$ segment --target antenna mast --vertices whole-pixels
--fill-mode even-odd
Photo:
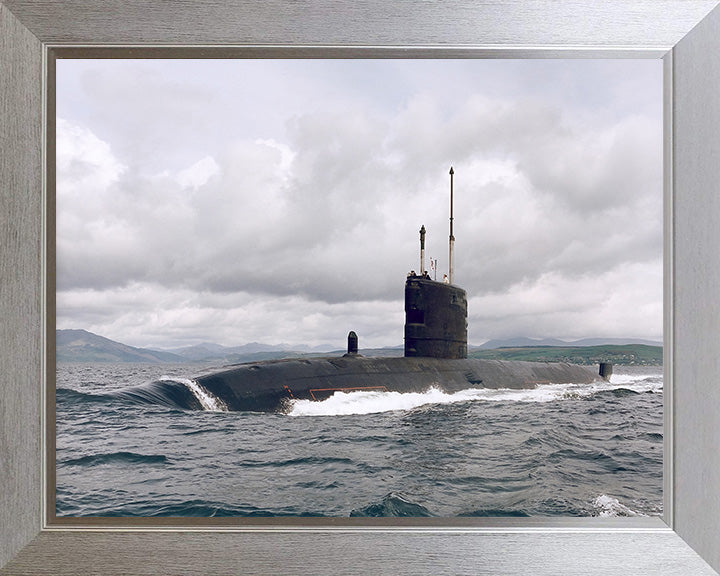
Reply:
[[[453,284],[454,268],[454,243],[455,239],[453,233],[453,179],[454,171],[452,165],[449,172],[450,176],[450,224],[449,247],[449,270],[448,279],[450,284]]]
[[[425,271],[425,238],[426,230],[423,224],[420,230],[420,244],[421,248],[420,257],[421,255],[420,264],[420,275],[423,276]]]

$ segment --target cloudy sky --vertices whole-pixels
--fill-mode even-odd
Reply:
[[[660,60],[62,60],[57,63],[57,328],[82,328],[133,346],[175,347],[209,341],[229,345],[259,342],[343,346],[349,330],[358,332],[361,347],[402,345],[404,280],[409,269],[419,270],[419,227],[427,227],[426,254],[437,261],[439,277],[448,269],[449,167],[454,166],[455,225],[455,283],[468,290],[470,343],[516,336],[564,338],[619,337],[662,339],[662,64]]]

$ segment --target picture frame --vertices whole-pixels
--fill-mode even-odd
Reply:
[[[720,530],[720,456],[714,451],[720,420],[711,408],[720,404],[720,392],[710,387],[720,356],[713,329],[720,311],[714,300],[720,271],[710,264],[719,236],[711,216],[719,201],[714,197],[719,168],[711,159],[719,136],[712,131],[720,122],[720,104],[711,97],[720,84],[720,63],[713,57],[719,44],[720,12],[715,1],[623,2],[600,7],[589,1],[574,4],[460,1],[450,15],[440,2],[364,5],[311,2],[300,7],[275,1],[256,5],[215,1],[198,3],[124,2],[51,2],[38,6],[29,0],[4,0],[0,6],[0,75],[11,80],[0,87],[3,115],[0,124],[4,153],[0,178],[2,189],[2,252],[0,263],[3,350],[0,354],[3,383],[0,516],[0,573],[328,573],[521,573],[530,562],[535,573],[712,574],[720,565],[715,539]],[[54,46],[127,45],[139,48],[160,44],[182,58],[181,45],[237,45],[262,50],[332,57],[358,51],[378,57],[463,57],[488,55],[522,57],[663,57],[666,71],[666,106],[665,341],[666,355],[665,522],[594,522],[590,519],[518,522],[489,519],[484,524],[402,523],[390,520],[373,526],[344,524],[213,527],[139,522],[134,526],[81,525],[61,528],[47,523],[47,442],[43,409],[45,372],[52,359],[47,357],[45,274],[53,268],[52,254],[45,253],[44,144],[51,154],[52,144],[43,140],[46,52]]]
[[[462,241],[457,275],[461,287],[467,290],[470,314],[460,322],[469,325],[474,345],[467,356],[483,355],[475,346],[499,330],[528,335],[529,329],[570,338],[567,329],[577,334],[636,337],[640,326],[649,323],[659,357],[654,368],[626,368],[644,375],[640,383],[623,377],[624,367],[616,368],[611,387],[624,384],[634,390],[648,384],[648,371],[654,374],[660,394],[633,394],[627,400],[633,405],[648,405],[636,418],[628,419],[627,440],[603,441],[603,418],[593,424],[600,436],[593,442],[584,437],[578,445],[565,440],[563,447],[575,457],[548,470],[534,449],[528,455],[526,472],[540,478],[535,484],[522,489],[524,473],[507,468],[523,452],[524,443],[517,446],[517,453],[499,448],[514,437],[495,433],[490,443],[484,443],[480,435],[462,433],[463,420],[455,421],[452,405],[467,410],[470,421],[491,425],[488,430],[503,430],[500,424],[491,424],[490,391],[479,390],[428,399],[428,394],[390,395],[373,400],[371,408],[359,393],[340,412],[375,412],[366,424],[376,427],[376,437],[388,417],[386,447],[372,449],[379,459],[396,449],[400,452],[386,471],[362,472],[373,457],[364,451],[362,425],[357,440],[348,435],[353,428],[355,417],[262,418],[257,415],[227,414],[221,426],[238,426],[238,431],[226,434],[229,444],[217,451],[219,439],[204,438],[193,453],[191,437],[173,433],[178,420],[190,427],[207,417],[185,411],[155,414],[141,406],[127,414],[128,406],[116,418],[104,414],[114,411],[112,402],[98,413],[96,402],[85,406],[85,398],[67,397],[69,389],[87,391],[86,384],[99,383],[94,392],[103,394],[120,382],[144,381],[139,385],[152,387],[151,380],[219,371],[223,364],[245,362],[248,358],[216,359],[180,368],[176,363],[137,367],[141,371],[135,375],[133,362],[113,365],[77,359],[77,343],[68,349],[66,340],[84,337],[76,331],[57,330],[57,348],[48,352],[48,366],[57,368],[47,372],[47,427],[56,430],[56,438],[48,436],[47,525],[55,526],[100,525],[132,525],[124,516],[163,516],[154,520],[158,524],[183,524],[188,516],[210,516],[201,523],[215,525],[307,525],[309,516],[353,517],[334,522],[356,526],[366,503],[380,496],[376,491],[397,492],[409,501],[420,501],[427,511],[415,514],[451,518],[454,523],[462,522],[457,517],[487,516],[489,507],[495,516],[548,516],[662,515],[662,60],[644,59],[275,59],[273,50],[253,50],[254,58],[246,60],[244,48],[203,48],[204,59],[194,59],[188,47],[188,59],[158,58],[154,48],[140,54],[122,48],[102,49],[101,58],[93,58],[93,50],[60,47],[50,49],[47,61],[48,76],[47,142],[58,142],[55,163],[47,162],[48,183],[57,181],[56,193],[50,185],[48,205],[56,204],[56,210],[48,210],[48,253],[55,253],[58,265],[55,275],[48,275],[47,296],[56,295],[56,312],[46,316],[49,335],[58,329],[84,327],[98,334],[129,344],[114,328],[88,324],[104,313],[96,307],[98,297],[109,295],[106,285],[78,290],[75,277],[94,285],[111,261],[123,292],[130,289],[135,296],[128,310],[138,339],[155,333],[156,345],[167,350],[169,337],[181,338],[179,331],[193,310],[172,312],[175,286],[160,276],[153,283],[162,287],[158,294],[146,296],[147,316],[138,297],[147,287],[147,278],[135,280],[134,272],[147,254],[173,259],[184,254],[179,265],[196,280],[207,274],[213,279],[204,286],[193,282],[200,313],[186,330],[185,336],[199,341],[276,343],[302,335],[305,345],[313,339],[331,339],[339,326],[357,329],[360,335],[373,334],[376,343],[382,330],[382,338],[391,347],[401,336],[403,302],[393,300],[401,295],[395,280],[405,278],[405,267],[417,269],[416,255],[419,218],[432,233],[429,253],[438,254],[437,244],[446,249],[441,235],[447,228],[447,211],[432,203],[439,198],[446,204],[448,170],[436,160],[439,156],[461,156],[453,161],[461,177],[456,225]],[[296,89],[277,89],[277,82],[304,86],[321,76],[331,83],[330,94],[339,89],[353,99],[371,98],[381,106],[396,100],[402,91],[402,102],[413,102],[417,95],[431,90],[440,103],[436,108],[475,128],[473,138],[463,138],[457,124],[438,131],[432,112],[422,112],[435,132],[432,145],[392,144],[404,138],[395,126],[397,119],[369,138],[383,138],[383,151],[351,147],[356,158],[342,158],[324,147],[325,142],[298,140],[297,122],[304,126],[302,134],[317,133],[318,128],[333,119],[328,127],[342,140],[341,150],[356,138],[360,118],[367,118],[367,106],[354,103],[341,116],[355,119],[346,127],[333,107],[347,104],[322,104],[325,113],[314,116],[323,93],[313,92],[311,98]],[[606,393],[595,394],[597,381],[588,389],[577,387],[583,378],[595,378],[598,367],[579,370],[572,391],[541,386],[536,391],[509,395],[513,401],[500,403],[512,419],[512,405],[524,407],[535,416],[511,425],[517,428],[518,441],[524,436],[521,429],[550,450],[545,455],[555,458],[554,450],[545,444],[550,429],[530,424],[545,410],[562,410],[561,405],[579,393],[585,401],[572,401],[571,413],[566,416],[569,435],[573,435],[574,424],[590,423],[579,415],[605,409]],[[153,142],[146,153],[129,155],[125,146],[112,138],[107,143],[126,168],[111,189],[84,183],[72,167],[93,162],[94,152],[76,141],[79,126],[110,136],[100,126],[98,115],[127,129],[136,123],[135,113],[125,108],[138,97],[138,111],[144,118],[130,144],[134,148]],[[160,194],[156,208],[151,207],[158,183],[154,174],[146,184],[141,157],[153,163],[152,173],[168,169],[166,164],[170,151],[191,157],[193,147],[211,155],[218,172],[205,184],[194,185],[192,194],[184,184]],[[502,120],[509,135],[498,134],[498,144],[474,144],[496,122],[495,115],[470,120],[478,112],[464,102],[471,94],[495,93],[507,82],[506,74],[523,83],[516,104],[511,93],[503,104],[531,116],[524,120],[519,143],[499,144],[511,137],[514,113]],[[550,106],[562,117],[562,129],[574,132],[561,138],[570,159],[584,147],[583,158],[593,158],[593,166],[604,166],[588,183],[569,161],[564,181],[547,184],[548,175],[540,167],[558,158],[557,126],[542,123],[538,129],[535,106]],[[433,444],[440,441],[440,429],[446,430],[448,444],[433,456],[429,452],[422,470],[415,464],[405,469],[404,458],[411,464],[427,444],[421,440],[416,447],[394,441],[408,419],[418,425],[424,413],[440,411],[443,420]],[[493,317],[486,281],[496,283],[508,274],[535,279],[535,274],[558,275],[560,281],[545,287],[539,279],[537,293],[515,296],[504,318]],[[342,453],[348,465],[322,473],[320,463],[279,468],[261,466],[253,451],[261,447],[269,454],[286,447],[298,459],[308,452],[314,459],[333,452],[338,444],[348,446]],[[175,129],[167,125],[161,128],[155,124],[186,90],[177,82],[186,82],[212,95],[178,119],[177,130],[191,130],[191,139],[176,148],[182,138],[166,138]],[[210,310],[214,304],[201,304],[206,292],[212,293],[223,267],[244,266],[241,261],[256,263],[226,277],[234,287],[228,295],[225,327]],[[294,416],[338,411],[332,404],[341,401],[339,393],[325,403],[307,406],[293,381],[299,374],[286,374],[286,384],[298,403],[285,400],[279,408],[258,408],[258,411],[279,409]],[[523,217],[522,232],[508,221],[509,229],[492,238],[484,234],[488,224],[478,224],[487,213],[529,211],[532,215]],[[173,213],[186,206],[195,222],[184,221],[179,235],[155,248],[148,233],[158,224],[166,234],[175,229]],[[508,184],[504,159],[496,168],[498,146],[511,151],[514,167],[531,183],[532,192],[521,191],[516,183]],[[277,290],[287,289],[288,282],[302,286],[301,299],[310,294],[304,309],[297,305],[279,315],[285,306],[274,299]],[[332,253],[346,256],[326,262],[320,249],[299,249],[304,244],[302,230],[316,230],[317,239],[331,239]],[[568,243],[585,245],[569,279],[565,267],[552,262]],[[257,199],[245,191],[248,167],[240,168],[245,158],[256,158],[251,169],[268,175],[257,180],[266,189]],[[659,434],[640,452],[649,459],[648,464],[638,465],[638,459],[626,456],[647,437],[631,425],[637,420]],[[293,162],[276,167],[272,158],[255,151],[256,146],[265,153],[268,140],[286,148],[284,154],[293,154]],[[514,326],[513,316],[534,307],[536,298],[544,311],[536,326]],[[116,218],[134,232],[124,235],[119,250],[109,257],[102,243],[113,238]],[[267,439],[258,428],[252,441],[245,416],[249,416],[253,426],[270,426],[273,431],[288,427],[279,437],[294,438],[289,444]],[[345,167],[332,178],[308,184],[307,162],[324,175],[331,162]],[[561,302],[582,295],[583,304],[575,303],[573,311],[556,310],[551,313],[543,305],[544,296]],[[148,467],[150,463],[123,461],[127,454],[167,454],[167,463]],[[148,444],[134,442],[130,421],[135,413],[140,430],[156,428],[159,437],[147,437]],[[320,313],[334,317],[326,326],[293,325],[306,314]],[[199,485],[200,461],[214,452],[216,472]],[[403,349],[374,351],[380,347],[364,338],[362,356],[403,355]],[[565,487],[562,497],[545,483],[575,474],[585,478]],[[456,449],[465,437],[469,446],[441,473],[444,450]],[[234,404],[229,392],[206,386],[229,410],[253,410]],[[148,92],[158,82],[172,86],[164,106],[151,105],[162,98]],[[483,374],[483,360],[468,359],[468,369],[475,363],[486,388],[500,385],[490,374]],[[373,309],[372,293],[378,283],[388,283],[379,298],[384,302],[381,318]],[[265,252],[261,244],[253,248],[255,226],[280,252]],[[320,491],[315,485],[306,485],[305,476],[319,472],[332,488]],[[352,78],[382,78],[396,88],[388,92]],[[105,230],[82,242],[78,259],[71,238],[82,236],[81,230]],[[363,272],[328,299],[336,278]],[[251,118],[265,118],[255,131],[263,140],[248,141],[246,122],[253,126]],[[310,213],[341,207],[322,220],[326,225],[310,222]],[[208,209],[222,206],[222,213],[214,215],[211,231],[199,219],[208,215]],[[530,257],[528,242],[541,237],[547,248]],[[652,229],[652,257],[640,251],[645,241],[645,227]],[[582,97],[558,105],[576,90],[595,94],[591,103]],[[333,440],[318,440],[313,430],[333,426]],[[203,130],[225,125],[224,131],[199,144]],[[485,445],[499,458],[497,472],[482,455]],[[543,382],[569,382],[567,374],[543,374]],[[214,502],[205,513],[198,511],[205,494],[215,493]],[[442,132],[458,143],[443,154],[440,139]],[[175,463],[196,461],[198,470],[183,474]],[[193,259],[193,247],[198,243],[212,248],[210,253]],[[626,152],[622,158],[604,143],[609,136]],[[587,126],[587,113],[577,114],[586,106],[602,121]],[[262,226],[262,215],[251,208],[261,201],[270,216]],[[93,89],[100,77],[115,85],[98,93]],[[608,179],[618,184],[611,196],[602,197]],[[295,252],[291,263],[282,251],[289,239]],[[634,304],[629,303],[639,291],[634,284],[641,281],[648,286]],[[613,465],[603,464],[598,476],[590,473],[609,454]],[[155,482],[139,483],[135,475],[155,474]],[[384,158],[403,158],[401,166],[386,167]],[[217,100],[218,93],[228,98],[231,108],[222,112],[221,102]],[[506,382],[503,387],[522,385],[532,388],[524,374],[517,383]],[[501,476],[500,487],[493,489],[484,478]],[[251,87],[261,87],[260,98],[244,95]],[[635,126],[630,137],[624,122],[640,122],[644,129]],[[170,486],[181,486],[180,509]],[[636,185],[625,185],[643,172],[649,175]],[[457,473],[477,475],[470,481],[455,480]],[[268,294],[255,284],[264,281],[273,283]],[[67,158],[70,150],[86,149],[85,155]],[[140,252],[132,250],[135,238],[144,238]],[[279,173],[284,173],[282,190],[273,186]],[[435,373],[426,362],[426,387]],[[534,156],[545,150],[557,150],[540,161]],[[248,247],[240,261],[235,260],[238,246]],[[280,104],[278,92],[296,95]],[[123,325],[122,316],[113,313],[112,325]],[[627,120],[608,119],[608,108]],[[343,341],[324,351],[325,355],[344,347]],[[524,145],[530,138],[536,145],[530,155]],[[143,216],[162,211],[161,222]],[[563,399],[553,402],[535,401],[547,398],[547,393]],[[593,208],[577,211],[584,197]],[[325,307],[337,298],[346,299],[341,306]],[[84,414],[92,419],[88,426],[78,426]],[[379,376],[363,384],[381,387]],[[625,236],[622,249],[615,245],[618,234]],[[618,509],[604,503],[610,493]],[[509,240],[507,256],[496,260]],[[467,394],[476,400],[455,404]],[[633,266],[646,258],[643,272]],[[585,185],[599,192],[593,197],[586,192]],[[572,78],[564,89],[555,82]],[[112,105],[112,94],[126,94]],[[261,326],[256,334],[247,333],[250,326]],[[251,314],[260,311],[260,322],[251,320]],[[314,297],[312,281],[323,293]],[[282,330],[286,336],[280,340],[272,330]],[[387,514],[396,517],[406,514],[400,509]],[[225,148],[224,138],[232,138],[232,148]],[[122,432],[107,433],[123,422]],[[169,314],[168,321],[158,321],[158,314]],[[273,105],[260,110],[266,100],[275,100]],[[614,253],[610,260],[603,254],[608,247]],[[361,175],[348,162],[363,166]],[[361,235],[366,217],[370,229]],[[237,450],[238,459],[224,460]],[[178,383],[184,393],[189,382]],[[407,402],[425,405],[411,409]],[[440,182],[429,180],[440,172]],[[391,362],[387,368],[403,371]],[[193,517],[192,524],[197,526],[202,520]],[[297,230],[288,238],[284,230]],[[249,390],[250,381],[238,385]],[[326,190],[316,198],[312,191]],[[292,201],[302,197],[302,207]],[[638,209],[648,210],[638,219]],[[363,248],[373,257],[363,258]],[[203,329],[206,319],[216,318]],[[372,226],[389,218],[384,226]],[[495,253],[491,265],[485,259]],[[246,468],[252,460],[255,472]],[[185,248],[182,241],[194,238]],[[329,396],[332,392],[308,393]],[[218,88],[230,78],[232,84]],[[527,76],[537,79],[527,85]],[[353,375],[353,386],[361,376]],[[300,438],[311,438],[310,446]],[[282,261],[281,272],[274,263]],[[219,261],[212,254],[224,254]],[[291,343],[285,350],[297,350]],[[240,448],[244,437],[249,444]],[[332,371],[340,369],[331,361]],[[98,491],[108,496],[98,499]],[[201,376],[196,383],[205,386]]]

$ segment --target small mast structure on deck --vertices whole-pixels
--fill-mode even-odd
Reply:
[[[420,274],[424,276],[425,270],[425,240],[426,230],[423,224],[419,232],[420,232],[420,244],[421,248],[420,255]]]
[[[450,224],[449,247],[449,265],[448,280],[450,284],[453,284],[454,276],[454,242],[455,240],[453,232],[453,179],[454,171],[452,165],[449,172],[450,176]]]

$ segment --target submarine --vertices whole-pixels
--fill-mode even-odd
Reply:
[[[590,367],[560,362],[540,362],[475,359],[467,357],[467,292],[453,283],[453,167],[450,171],[450,223],[448,275],[441,281],[432,279],[425,268],[425,226],[420,228],[420,274],[410,271],[405,282],[404,356],[400,357],[366,357],[359,353],[357,333],[349,331],[347,352],[342,356],[272,360],[231,365],[219,371],[194,378],[194,382],[221,402],[228,411],[288,412],[295,400],[323,401],[338,392],[425,392],[431,388],[453,393],[474,388],[491,389],[529,389],[545,384],[589,383],[609,380],[612,373],[612,364],[602,363],[599,370]]]

